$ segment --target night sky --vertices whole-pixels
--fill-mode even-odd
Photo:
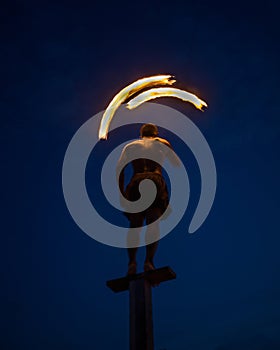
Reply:
[[[1,10],[1,114],[2,184],[1,305],[0,350],[29,350],[128,349],[128,293],[113,294],[106,286],[106,280],[123,276],[127,267],[127,251],[98,243],[81,231],[72,219],[65,204],[61,184],[61,170],[67,146],[77,129],[93,115],[103,110],[120,89],[139,78],[156,74],[174,74],[179,86],[196,94],[207,101],[209,107],[203,114],[188,103],[172,99],[163,99],[159,101],[184,113],[199,127],[211,147],[217,167],[218,183],[216,198],[209,216],[200,229],[193,235],[186,234],[200,191],[199,172],[191,153],[174,140],[173,148],[187,158],[191,189],[191,203],[183,219],[174,231],[160,241],[155,263],[157,267],[169,265],[177,274],[177,280],[164,283],[153,291],[155,350],[280,350],[280,317],[279,154],[280,125],[278,99],[279,89],[279,18],[276,1],[255,2],[238,0],[226,2],[171,1],[166,5],[160,1],[100,3],[77,1],[9,1]],[[99,159],[90,158],[87,175],[89,192],[99,185],[94,180],[94,162],[102,161],[102,151]],[[141,247],[138,257],[141,265],[145,251]],[[132,136],[138,137],[138,126],[130,130]]]

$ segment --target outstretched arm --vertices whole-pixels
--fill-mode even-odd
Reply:
[[[121,171],[119,178],[118,184],[119,182],[119,188],[123,196],[124,196],[124,167]]]
[[[116,171],[116,180],[119,185],[119,188],[122,194],[123,196],[124,194],[124,178],[125,180],[124,173],[124,169],[125,171],[127,156],[125,148],[122,152],[117,164]],[[118,176],[119,173],[119,178]]]

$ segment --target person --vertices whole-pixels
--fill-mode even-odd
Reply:
[[[131,242],[139,242],[140,234],[142,228],[145,220],[147,225],[146,236],[146,241],[148,236],[154,241],[150,244],[146,244],[146,256],[144,264],[144,271],[155,270],[154,260],[154,256],[158,246],[159,230],[159,224],[158,219],[165,217],[170,209],[169,205],[169,196],[166,183],[162,173],[162,163],[166,158],[175,166],[179,166],[180,162],[179,159],[173,151],[171,144],[165,139],[158,137],[158,129],[156,125],[148,123],[143,125],[140,130],[140,139],[127,144],[124,148],[119,159],[117,166],[117,175],[120,174],[118,180],[121,193],[128,201],[135,201],[140,198],[139,185],[143,180],[148,179],[153,181],[156,186],[157,191],[155,200],[148,208],[141,212],[133,213],[124,211],[124,215],[128,218],[130,224],[127,237],[128,247]],[[127,249],[129,258],[127,275],[132,275],[137,273],[137,264],[136,260],[137,246],[136,247]],[[133,174],[126,188],[124,187],[125,179],[125,173],[126,163],[132,163]],[[150,159],[151,157],[157,161]]]

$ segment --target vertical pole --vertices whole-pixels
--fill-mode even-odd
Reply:
[[[107,281],[106,284],[110,289],[116,293],[129,290],[130,316],[130,337],[129,341],[130,345],[130,350],[154,350],[153,326],[152,311],[152,286],[156,286],[163,282],[177,278],[175,272],[170,267],[167,266],[150,271]]]
[[[140,278],[129,282],[130,308],[130,350],[154,350],[153,328],[152,311],[152,296],[151,285],[149,281],[144,278]]]

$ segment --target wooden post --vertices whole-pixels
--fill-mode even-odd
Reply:
[[[153,326],[152,309],[152,286],[156,286],[163,282],[176,278],[175,272],[169,267],[163,267],[151,271],[124,277],[108,281],[106,283],[109,288],[115,292],[119,292],[129,290],[130,309],[129,313],[130,317],[130,350],[154,350]]]
[[[142,278],[140,279],[132,280],[129,284],[130,310],[130,350],[154,350],[153,331],[152,306],[152,299],[151,286],[150,282]]]

